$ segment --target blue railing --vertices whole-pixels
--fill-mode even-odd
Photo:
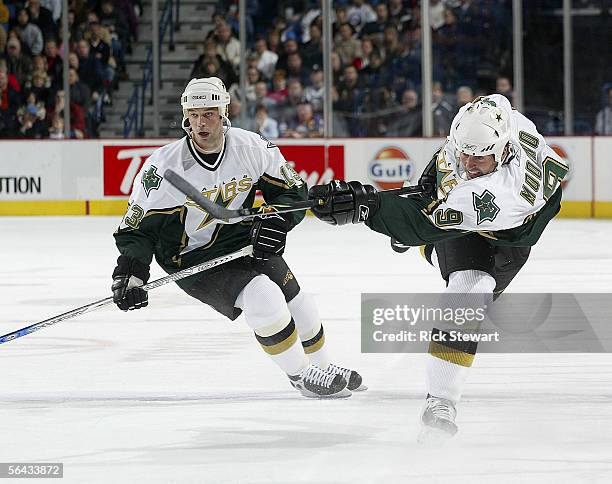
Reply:
[[[153,55],[151,44],[147,49],[146,59],[143,68],[141,82],[135,83],[134,88],[129,100],[126,112],[124,116],[124,127],[123,134],[124,138],[129,138],[133,134],[138,137],[144,136],[144,116],[145,100],[149,93],[149,104],[152,104]],[[174,40],[174,31],[179,29],[179,18],[180,0],[166,0],[159,22],[159,38],[160,50],[159,48],[160,84],[161,84],[162,47],[167,32],[169,32],[169,48],[171,52],[175,49]]]

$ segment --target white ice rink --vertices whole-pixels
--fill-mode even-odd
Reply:
[[[334,228],[309,218],[289,235],[286,258],[304,289],[316,296],[335,363],[359,369],[370,389],[341,402],[302,399],[258,345],[241,318],[233,324],[171,285],[151,291],[149,308],[124,314],[113,306],[56,325],[0,346],[0,462],[64,462],[64,483],[142,483],[273,483],[556,482],[612,482],[612,354],[478,355],[458,411],[459,435],[442,449],[421,448],[415,443],[424,388],[423,355],[360,354],[360,292],[439,292],[443,286],[440,276],[413,250],[402,256],[391,251],[387,239],[361,226]],[[117,256],[112,234],[119,218],[32,218],[0,218],[0,330],[3,334],[109,295],[110,277]],[[555,220],[545,232],[530,260],[509,288],[514,292],[612,292],[612,222]],[[153,279],[164,274],[155,266]]]

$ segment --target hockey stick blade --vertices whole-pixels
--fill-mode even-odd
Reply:
[[[165,179],[178,190],[189,198],[207,212],[215,219],[235,223],[257,217],[310,209],[315,203],[309,200],[300,202],[290,205],[276,205],[264,206],[271,211],[265,212],[258,208],[229,209],[221,206],[213,202],[202,195],[199,190],[178,174],[171,169],[167,169],[164,174]]]
[[[20,329],[10,333],[0,336],[0,344],[19,338],[60,322],[111,304],[113,301],[113,297],[108,297],[89,304],[69,311],[45,320]],[[252,254],[252,246],[248,246],[230,254],[225,255],[169,275],[151,282],[144,285],[143,289],[147,291],[210,269],[244,256],[248,256]]]

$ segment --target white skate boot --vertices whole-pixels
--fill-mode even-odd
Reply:
[[[451,438],[456,434],[458,429],[455,423],[456,411],[454,403],[447,399],[432,396],[428,394],[426,400],[424,408],[421,415],[421,429],[417,441],[426,444],[443,442]]]
[[[341,375],[348,383],[347,386],[348,390],[358,392],[367,390],[367,386],[363,385],[361,375],[356,371],[345,368],[332,364],[330,364],[326,369],[328,372]]]
[[[298,375],[288,375],[293,387],[299,390],[303,396],[311,398],[343,398],[350,397],[351,393],[347,388],[347,381],[340,375],[323,370],[314,365],[309,365]]]

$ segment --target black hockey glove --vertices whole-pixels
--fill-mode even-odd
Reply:
[[[354,224],[364,222],[376,212],[379,206],[379,200],[377,191],[373,186],[354,181],[347,182],[338,180],[334,180],[326,185],[315,185],[309,190],[308,198],[316,203],[312,209],[316,217],[333,225]]]
[[[117,261],[117,266],[113,272],[113,282],[112,286],[113,300],[118,307],[124,311],[138,309],[148,305],[148,293],[140,287],[148,281],[150,275],[148,266],[133,258],[124,255],[120,255]]]
[[[255,219],[250,231],[251,241],[253,248],[253,258],[258,261],[267,261],[272,255],[281,256],[284,252],[287,235],[290,225],[290,221],[279,214],[275,214],[264,217]]]

